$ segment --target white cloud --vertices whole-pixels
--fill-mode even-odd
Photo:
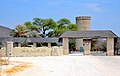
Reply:
[[[95,3],[90,3],[92,4],[87,4],[87,8],[88,8],[93,11],[97,12],[101,12],[102,10],[102,9],[99,4]]]

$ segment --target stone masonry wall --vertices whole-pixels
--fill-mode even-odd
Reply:
[[[17,47],[13,48],[13,56],[20,57],[31,57],[44,56],[58,56],[63,55],[63,48],[61,47],[50,47],[52,48],[44,47],[35,47],[37,48],[31,47]],[[2,52],[3,56],[5,56],[5,50],[0,51]]]

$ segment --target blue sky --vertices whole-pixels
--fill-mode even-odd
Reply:
[[[22,24],[27,21],[32,21],[32,19],[36,17],[43,18],[52,18],[56,21],[62,18],[67,18],[73,23],[75,23],[75,17],[78,16],[91,16],[91,29],[94,30],[111,30],[117,34],[119,37],[120,35],[120,30],[119,32],[120,26],[120,0],[1,0],[0,3],[0,25],[12,28],[15,28],[17,24]]]

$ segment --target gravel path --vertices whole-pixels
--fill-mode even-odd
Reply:
[[[11,58],[11,60],[18,61],[31,62],[33,63],[33,67],[25,70],[26,71],[20,72],[13,76],[120,76],[120,56],[53,56],[51,57],[15,57]]]

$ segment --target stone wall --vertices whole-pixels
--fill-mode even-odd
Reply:
[[[5,52],[6,48],[4,47],[0,49],[0,57],[2,57],[6,56],[6,50]]]
[[[54,47],[50,47],[52,48],[46,47],[17,47],[13,48],[13,52],[12,56],[21,57],[30,57],[34,56],[32,57],[43,56],[58,56],[63,55],[63,48],[61,47],[56,47],[58,46]],[[3,51],[2,49],[2,52],[5,56],[5,50]]]

